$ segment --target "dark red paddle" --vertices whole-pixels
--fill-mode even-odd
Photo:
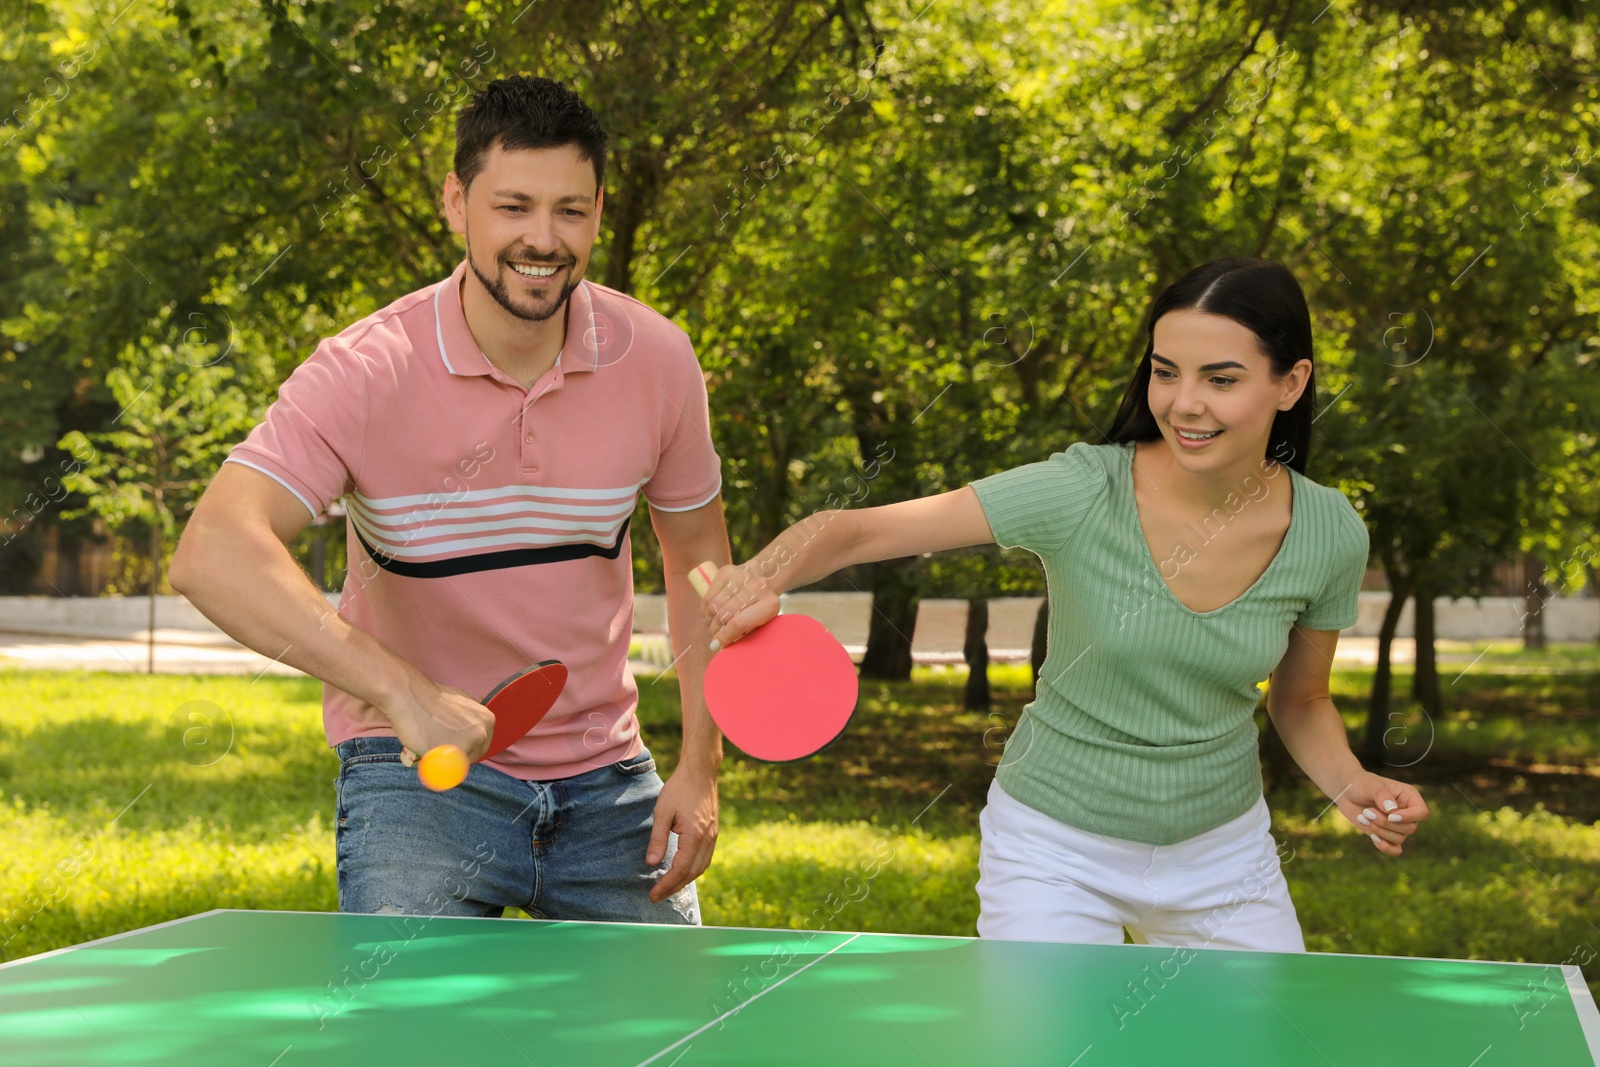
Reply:
[[[567,680],[568,672],[564,664],[553,660],[539,663],[517,672],[500,683],[482,701],[496,716],[490,744],[479,762],[494,757],[522,738],[542,720],[557,700]],[[464,753],[455,745],[436,746],[418,759],[404,748],[401,761],[410,767],[414,762],[423,784],[439,792],[460,784],[469,769]]]
[[[503,681],[485,697],[484,703],[497,717],[490,745],[481,759],[487,760],[502,752],[524,736],[543,719],[559,697],[568,678],[568,671],[564,664],[553,660],[539,663],[514,674]]]
[[[716,653],[708,665],[704,685],[705,700],[712,718],[728,740],[752,758],[770,762],[794,761],[814,754],[841,735],[855,710],[859,692],[857,671],[846,650],[819,621],[804,615],[779,615]],[[708,561],[692,571],[688,578],[704,598],[718,568]]]

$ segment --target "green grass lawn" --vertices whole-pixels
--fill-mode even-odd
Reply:
[[[322,738],[318,684],[305,680],[0,671],[0,841],[0,958],[12,959],[216,907],[333,910],[337,904],[331,816],[338,765]],[[1409,767],[1391,772],[1422,787],[1435,813],[1399,861],[1382,858],[1305,784],[1289,782],[1270,795],[1290,882],[1310,947],[1314,950],[1556,962],[1600,956],[1600,660],[1587,645],[1588,657],[1564,655],[1564,673],[1493,673],[1520,660],[1504,651],[1446,687],[1450,710],[1436,723],[1397,703]],[[995,711],[985,715],[961,710],[961,669],[918,669],[908,684],[864,683],[855,723],[822,757],[789,766],[755,763],[730,750],[722,778],[723,829],[716,862],[700,883],[705,920],[710,924],[972,934],[976,917],[977,817],[1006,733],[1029,696],[1026,667],[994,667]],[[676,684],[666,676],[639,679],[644,736],[667,770],[680,748]],[[1334,696],[1353,731],[1360,729],[1370,672],[1340,669]],[[1600,977],[1600,963],[1584,968],[1592,986]]]

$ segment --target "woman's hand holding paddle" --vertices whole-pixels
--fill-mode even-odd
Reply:
[[[705,672],[703,691],[707,711],[725,737],[747,755],[770,762],[786,762],[811,756],[840,736],[853,713],[860,692],[856,669],[847,651],[819,621],[806,615],[779,615],[777,593],[748,566],[720,568],[706,561],[690,572],[687,579],[704,600],[720,606],[707,609],[717,636],[711,643],[714,654]]]
[[[701,602],[702,612],[712,632],[711,648],[714,653],[779,615],[780,597],[770,583],[759,575],[750,563],[720,567],[709,580],[709,587]]]

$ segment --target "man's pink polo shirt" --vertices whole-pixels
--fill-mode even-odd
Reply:
[[[288,379],[263,420],[228,458],[277,479],[315,515],[345,497],[350,564],[338,612],[432,679],[482,697],[510,673],[542,660],[559,659],[571,672],[560,701],[537,729],[490,764],[525,780],[568,777],[634,755],[642,748],[634,710],[638,693],[626,663],[634,609],[629,525],[639,494],[660,511],[689,511],[712,503],[720,489],[720,462],[710,438],[705,383],[687,334],[660,314],[617,291],[582,281],[568,302],[566,341],[554,368],[526,390],[489,363],[468,329],[460,297],[465,262],[444,282],[413,292],[324,342]],[[386,717],[373,706],[325,684],[323,716],[330,746],[356,736],[394,734]]]

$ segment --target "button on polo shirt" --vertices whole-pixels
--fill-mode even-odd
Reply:
[[[642,748],[634,711],[638,693],[626,665],[633,604],[629,523],[640,495],[661,511],[689,511],[712,504],[720,490],[720,462],[711,441],[705,383],[687,334],[658,313],[615,290],[582,281],[568,300],[566,340],[554,366],[528,389],[489,363],[467,326],[460,298],[465,262],[445,281],[410,294],[325,341],[287,380],[262,422],[228,458],[277,480],[316,516],[341,497],[346,500],[349,568],[339,613],[432,679],[482,697],[506,676],[540,660],[560,659],[571,672],[560,701],[536,730],[490,763],[525,780],[568,777],[634,755]],[[356,736],[393,735],[380,709],[325,684],[324,720],[330,746]]]

